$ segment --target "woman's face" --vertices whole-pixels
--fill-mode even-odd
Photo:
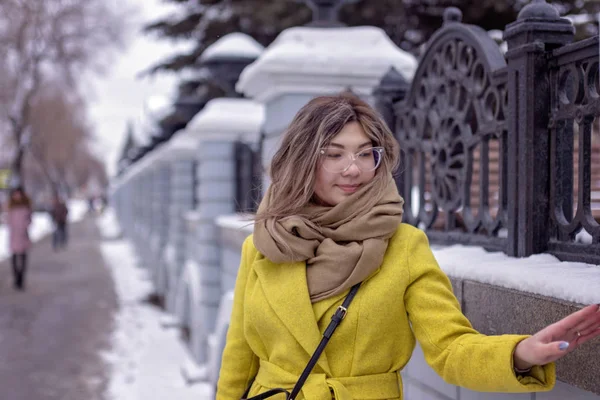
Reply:
[[[22,199],[22,195],[21,191],[17,191],[19,190],[13,192],[12,197],[15,201],[20,201]]]
[[[339,172],[332,172],[323,167],[327,157],[330,161],[347,157],[348,152],[352,154],[356,154],[363,150],[373,147],[371,140],[366,134],[358,122],[350,122],[335,136],[327,146],[329,150],[328,154],[323,154],[317,166],[316,179],[314,191],[317,200],[324,205],[335,206],[357,191],[364,185],[371,181],[375,175],[376,170],[366,171],[361,171],[358,166],[357,162],[353,162],[345,171]]]

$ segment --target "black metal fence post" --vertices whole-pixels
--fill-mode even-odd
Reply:
[[[261,183],[262,178],[261,171],[257,170],[260,163],[260,150],[255,150],[247,143],[238,140],[235,144],[235,192],[236,212],[240,212],[247,213],[256,212],[261,196]]]
[[[264,173],[262,161],[262,156],[264,141],[265,134],[261,130],[260,138],[256,147],[253,152],[252,169],[252,174],[251,211],[256,212],[260,203],[262,199],[263,191],[263,177]]]
[[[375,107],[383,117],[390,130],[395,131],[395,122],[394,105],[398,102],[404,99],[409,88],[410,84],[394,67],[390,67],[387,73],[382,78],[378,86],[374,89],[373,93],[375,100]]]
[[[373,93],[375,101],[375,107],[379,112],[392,132],[396,132],[396,117],[394,108],[396,104],[404,99],[408,91],[410,84],[393,66],[388,71],[382,78],[378,86],[374,89]],[[397,172],[395,178],[398,189],[402,192],[405,188],[405,184],[402,173]],[[405,163],[401,153],[401,164],[399,168],[402,169]],[[410,195],[405,193],[405,196]]]
[[[551,227],[550,218],[549,193],[550,181],[549,147],[550,93],[548,55],[554,49],[572,41],[574,30],[572,24],[566,19],[560,17],[557,11],[543,0],[535,0],[520,12],[517,21],[508,25],[503,35],[508,43],[507,61],[508,69],[508,183],[508,241],[506,250],[509,256],[524,257],[547,250]]]

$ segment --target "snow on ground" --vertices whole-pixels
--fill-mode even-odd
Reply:
[[[30,240],[31,239],[33,243],[38,241],[48,234],[52,232],[54,228],[50,215],[46,212],[35,212],[32,218],[32,222],[29,229]],[[69,222],[76,222],[81,220],[89,208],[84,200],[73,200],[69,201]],[[6,224],[2,223],[0,226],[0,262],[10,256],[8,237],[8,230]]]
[[[118,223],[111,209],[107,209],[102,217],[98,219],[98,225],[105,239],[102,244],[102,253],[106,263],[112,274],[120,306],[120,309],[115,318],[115,326],[112,339],[112,350],[102,355],[111,367],[111,375],[107,396],[107,400],[161,400],[166,399],[189,400],[206,400],[214,398],[211,387],[207,384],[198,384],[187,386],[181,374],[181,367],[184,363],[188,354],[184,343],[180,340],[176,329],[169,329],[161,327],[161,319],[165,319],[165,313],[143,300],[151,293],[151,281],[147,270],[140,267],[134,250],[127,240],[120,239]]]

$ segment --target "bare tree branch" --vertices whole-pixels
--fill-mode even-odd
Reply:
[[[123,27],[124,21],[116,9],[111,9],[104,0],[73,1],[69,0],[1,0],[0,5],[0,75],[0,128],[6,127],[17,146],[17,151],[14,157],[14,167],[20,175],[25,148],[23,146],[26,135],[31,134],[33,142],[35,135],[47,135],[46,130],[30,129],[40,109],[32,107],[36,98],[48,83],[60,82],[72,92],[78,92],[79,77],[89,70],[98,71],[110,61],[107,52],[122,43]]]

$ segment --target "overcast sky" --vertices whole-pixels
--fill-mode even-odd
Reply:
[[[140,78],[136,76],[143,70],[154,64],[164,56],[174,53],[177,48],[167,41],[159,41],[150,36],[143,35],[140,31],[144,22],[153,20],[170,12],[174,7],[165,4],[160,0],[125,0],[139,10],[130,27],[131,34],[127,47],[115,56],[110,68],[104,76],[95,79],[85,92],[89,105],[89,118],[94,127],[97,139],[94,147],[106,163],[109,174],[114,174],[117,154],[121,147],[128,120],[139,120],[144,110],[144,103],[154,96],[169,95],[173,93],[177,80],[175,75],[162,73],[152,77]],[[182,43],[179,47],[190,46]]]

